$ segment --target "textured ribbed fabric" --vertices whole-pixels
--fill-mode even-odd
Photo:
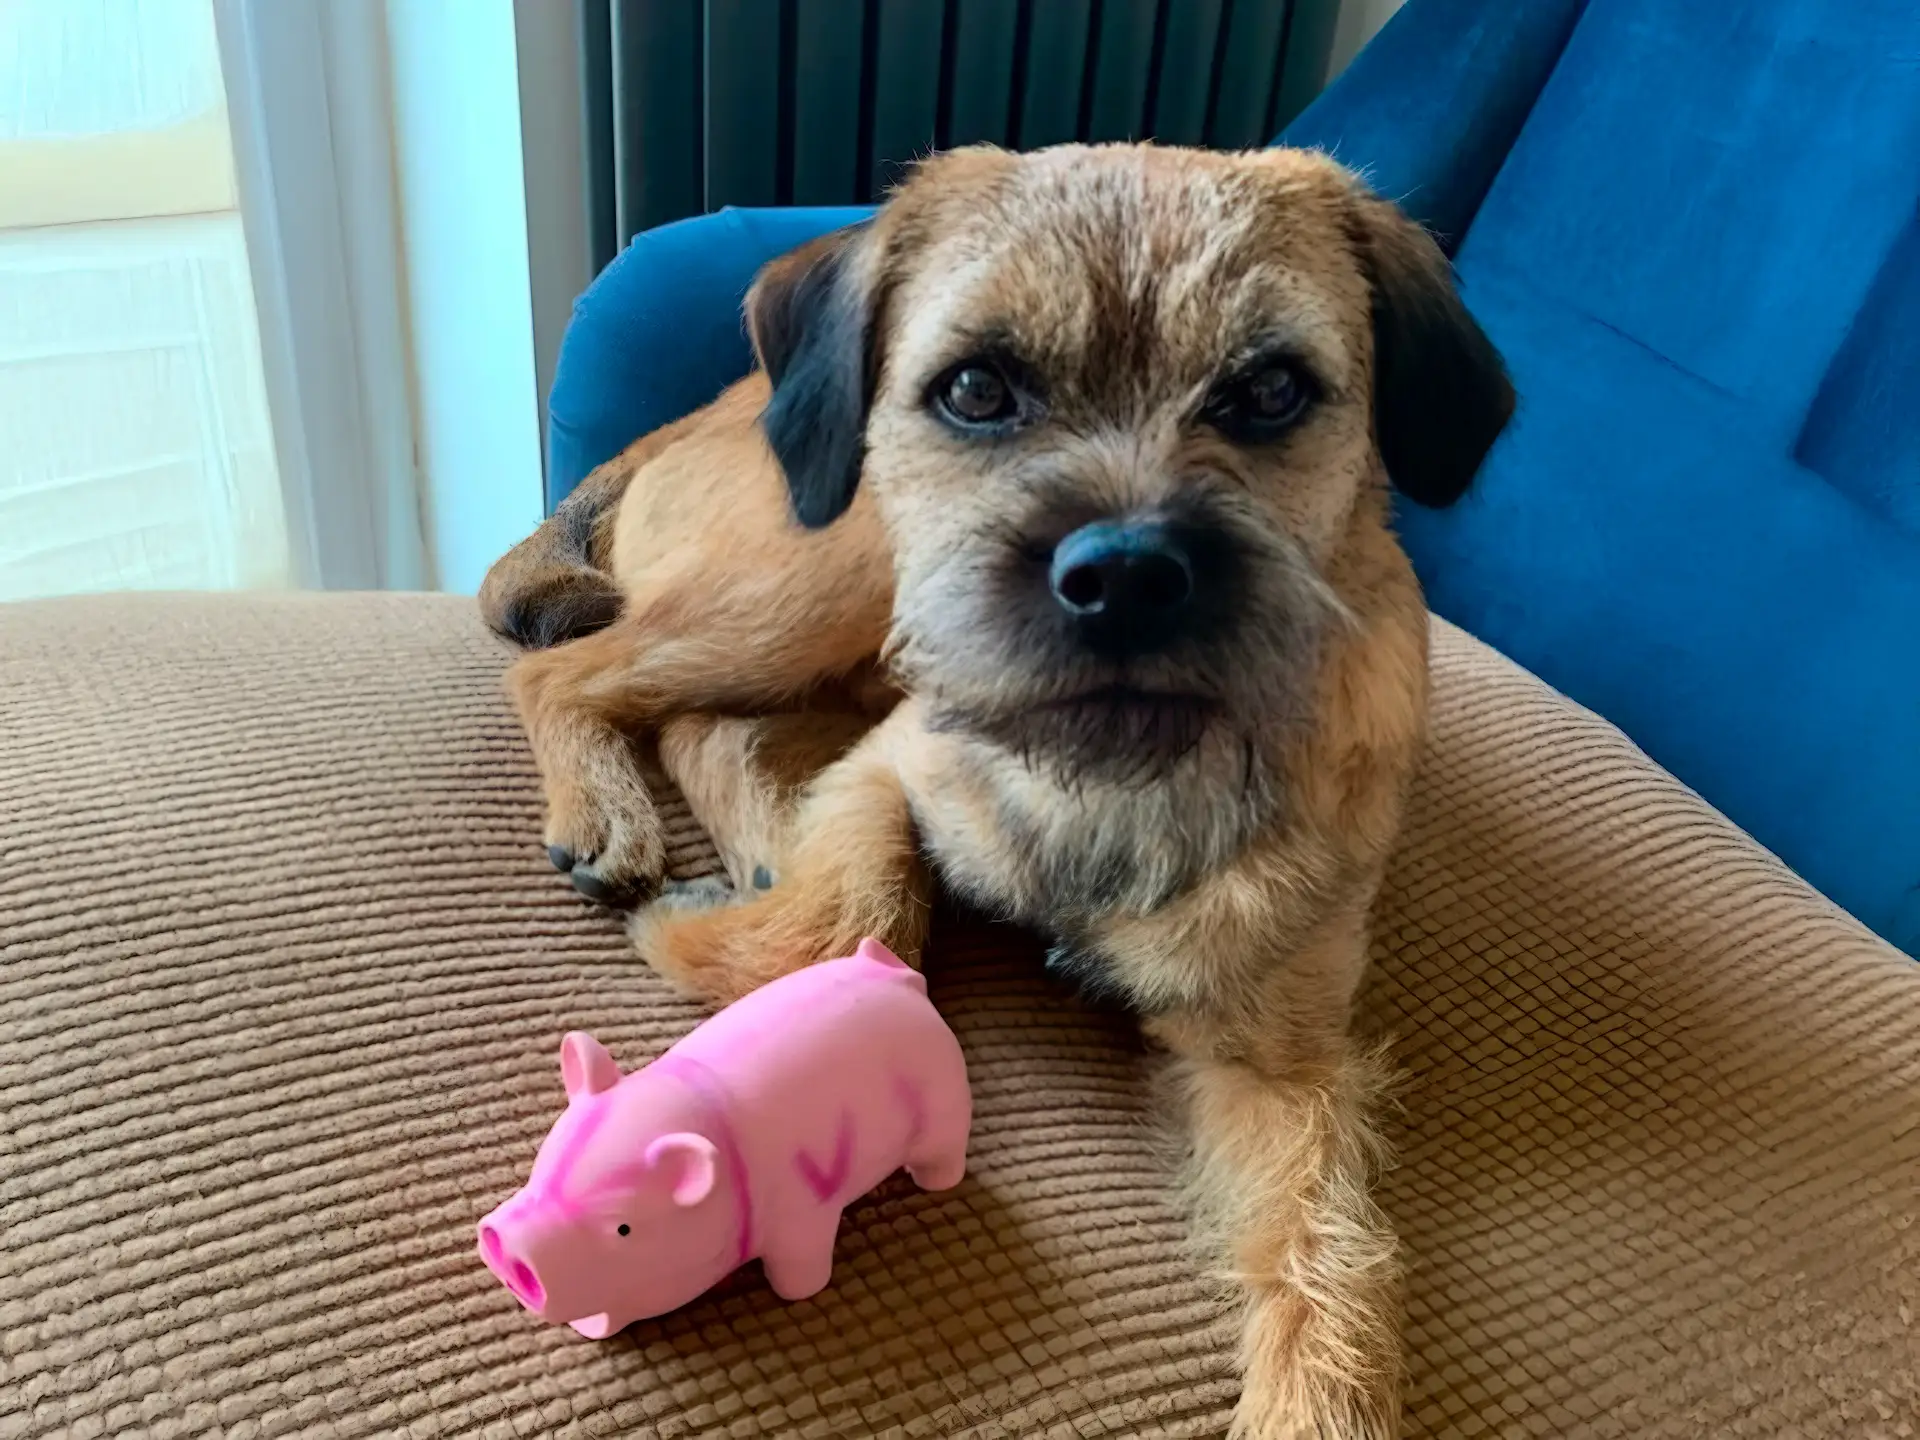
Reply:
[[[562,1102],[555,1053],[562,1030],[590,1028],[631,1068],[698,1020],[627,954],[616,922],[574,898],[540,853],[537,781],[497,682],[504,657],[462,601],[414,597],[138,598],[0,607],[0,1440],[61,1436],[1071,1437],[1220,1435],[1233,1400],[1230,1320],[1192,1275],[1146,1099],[1149,1064],[1124,1020],[1089,1014],[1038,979],[1035,946],[1016,933],[954,921],[933,948],[934,996],[966,1044],[979,1107],[968,1182],[938,1197],[898,1180],[848,1212],[831,1289],[811,1303],[780,1304],[750,1269],[703,1303],[600,1343],[531,1320],[472,1255],[473,1221],[517,1183]],[[1913,1436],[1920,1425],[1920,971],[1823,902],[1608,728],[1452,630],[1439,630],[1435,744],[1384,904],[1365,1023],[1394,1033],[1406,1071],[1401,1162],[1386,1190],[1409,1255],[1410,1436]],[[712,862],[682,811],[675,856],[682,874]]]

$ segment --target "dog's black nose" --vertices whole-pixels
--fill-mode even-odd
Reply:
[[[1048,578],[1055,601],[1094,638],[1129,649],[1150,647],[1163,641],[1174,631],[1195,590],[1194,564],[1172,528],[1157,520],[1109,520],[1090,523],[1068,535],[1055,549]]]

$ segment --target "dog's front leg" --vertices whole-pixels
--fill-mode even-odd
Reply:
[[[850,954],[861,939],[872,936],[915,964],[927,929],[930,882],[919,854],[911,812],[897,766],[898,747],[920,732],[918,711],[911,701],[904,703],[815,779],[791,824],[786,852],[773,867],[777,878],[772,890],[744,902],[704,908],[679,905],[671,893],[634,917],[633,937],[643,959],[680,986],[715,1003],[726,1003],[785,973],[823,959]]]
[[[1400,1376],[1399,1291],[1395,1237],[1370,1194],[1384,1151],[1370,1118],[1386,1077],[1379,1058],[1342,1037],[1330,1041],[1324,1054],[1275,1074],[1244,1058],[1177,1058],[1174,1072],[1192,1145],[1192,1186],[1202,1242],[1243,1306],[1241,1345],[1243,1390],[1231,1431],[1236,1440],[1392,1440],[1398,1429]]]
[[[632,667],[636,626],[617,624],[611,629],[523,655],[506,672],[506,687],[526,732],[543,784],[546,806],[543,841],[553,862],[584,895],[604,903],[616,903],[652,891],[663,874],[666,852],[660,821],[640,767],[637,731],[649,716],[622,714],[622,692],[607,680]]]
[[[603,630],[519,658],[507,671],[506,686],[527,731],[548,799],[545,838],[551,857],[586,895],[603,900],[644,898],[660,883],[665,861],[664,836],[635,753],[636,740],[676,713],[767,708],[806,694],[828,680],[857,670],[879,652],[887,622],[889,591],[885,577],[832,587],[840,573],[824,565],[803,574],[799,565],[768,563],[768,572],[740,579],[709,566],[707,574],[665,573],[647,591],[631,596],[619,618]]]

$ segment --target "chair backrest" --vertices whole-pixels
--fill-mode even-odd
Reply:
[[[1834,898],[1896,943],[1920,953],[1920,85],[1920,9],[1909,0],[1749,0],[1726,6],[1656,0],[1590,0],[1456,252],[1468,300],[1511,362],[1522,407],[1467,500],[1448,513],[1406,511],[1401,529],[1434,606],[1610,719]]]
[[[729,206],[858,204],[876,199],[904,164],[933,149],[984,141],[1024,150],[1066,141],[1140,138],[1232,148],[1260,145],[1315,96],[1325,80],[1339,0],[585,0],[582,9],[590,208],[597,268],[643,229]]]

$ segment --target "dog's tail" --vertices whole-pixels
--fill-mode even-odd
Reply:
[[[618,617],[623,597],[609,572],[612,520],[637,466],[625,454],[591,472],[529,537],[521,542],[492,566],[479,590],[483,619],[499,635],[529,649],[547,648],[606,627]]]

